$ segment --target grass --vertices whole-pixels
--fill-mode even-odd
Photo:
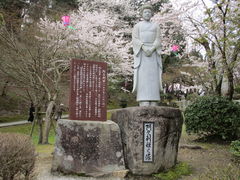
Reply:
[[[162,172],[158,174],[154,174],[154,176],[162,180],[176,180],[185,175],[190,175],[192,171],[190,167],[187,163],[181,162],[179,163],[174,167],[165,172]]]
[[[37,152],[41,154],[48,154],[48,155],[52,153],[54,150],[54,145],[53,144],[49,144],[47,145],[36,145],[35,147]]]
[[[110,120],[111,118],[112,113],[111,112],[107,112],[107,120]]]
[[[34,144],[38,153],[48,153],[53,151],[55,140],[55,133],[53,129],[54,128],[51,128],[49,136],[49,144],[47,145],[42,145],[38,144],[38,127],[36,124],[35,126],[32,138]],[[19,133],[29,135],[31,130],[31,124],[25,124],[27,125],[22,125],[6,127],[0,128],[0,133]]]
[[[188,135],[186,131],[186,127],[185,123],[183,123],[182,128],[182,136],[187,136]]]
[[[11,116],[0,116],[0,123],[17,122],[16,121],[28,120],[26,119],[28,119],[28,115],[13,115]]]

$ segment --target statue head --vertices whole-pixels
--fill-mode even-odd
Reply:
[[[141,11],[140,11],[142,16],[145,21],[150,21],[150,20],[153,15],[153,6],[149,4],[146,4],[141,7]]]

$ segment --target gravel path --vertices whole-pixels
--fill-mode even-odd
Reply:
[[[0,123],[0,128],[3,127],[14,126],[28,124],[32,123],[26,120],[22,120],[22,121],[11,122],[7,123]],[[63,115],[62,118],[64,118],[64,119],[69,117],[67,116],[69,115]]]
[[[28,120],[24,120],[22,121],[13,122],[7,123],[0,123],[0,128],[3,127],[13,126],[27,124],[32,123],[27,121]]]

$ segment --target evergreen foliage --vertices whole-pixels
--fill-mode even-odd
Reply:
[[[240,140],[235,140],[237,141],[232,141],[231,145],[230,146],[230,152],[234,155],[240,158]]]
[[[22,8],[24,4],[23,1],[17,0],[1,0],[0,3],[0,9],[3,8],[3,9],[7,9],[15,7],[16,9],[16,7],[21,8]]]
[[[223,139],[234,139],[237,135],[237,131],[240,126],[240,105],[231,101],[230,101],[223,97],[213,96],[204,96],[198,98],[194,103],[186,108],[185,115],[185,119],[186,129],[188,133],[196,133],[199,135],[205,135],[203,136],[210,135],[219,136]]]

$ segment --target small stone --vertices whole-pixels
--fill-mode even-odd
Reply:
[[[116,152],[116,155],[118,158],[122,156],[122,153],[120,152]]]
[[[111,175],[111,176],[116,177],[123,178],[128,174],[129,170],[122,170],[118,171],[114,171]]]

